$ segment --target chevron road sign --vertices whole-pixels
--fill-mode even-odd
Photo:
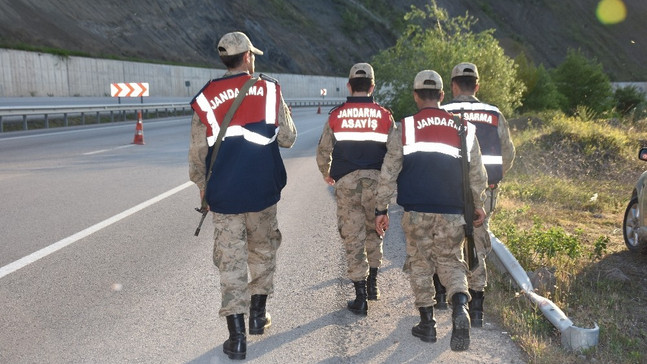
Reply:
[[[149,83],[113,83],[110,85],[111,93],[111,97],[138,97],[149,96]]]

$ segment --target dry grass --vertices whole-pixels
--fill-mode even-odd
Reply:
[[[647,139],[645,120],[627,126],[617,122],[576,120],[557,114],[528,122],[528,118],[511,122],[513,138],[517,147],[517,160],[502,186],[499,204],[491,223],[492,230],[510,249],[527,252],[517,258],[527,271],[546,266],[555,270],[556,285],[551,290],[539,293],[555,302],[578,327],[591,328],[596,322],[600,327],[599,345],[583,353],[570,353],[561,348],[559,332],[506,279],[491,269],[486,309],[493,315],[501,318],[503,324],[527,354],[531,363],[638,363],[647,361],[647,268],[647,256],[629,252],[625,247],[622,232],[622,220],[634,183],[647,164],[636,159],[640,140]],[[547,237],[547,241],[559,245],[564,238],[561,232],[575,238],[582,252],[576,257],[569,257],[562,253],[549,257],[534,254],[527,233],[539,229],[531,239]],[[505,238],[523,245],[511,248]],[[515,226],[511,233],[509,226]]]

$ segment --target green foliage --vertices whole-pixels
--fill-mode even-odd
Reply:
[[[432,0],[424,10],[412,6],[410,12],[404,15],[408,25],[394,46],[379,53],[371,61],[376,71],[376,98],[392,109],[397,120],[416,111],[412,95],[413,79],[418,72],[425,69],[433,69],[442,76],[446,98],[450,97],[452,67],[461,62],[472,62],[478,66],[481,79],[478,97],[485,102],[497,105],[504,114],[510,114],[519,105],[524,87],[522,82],[516,79],[516,67],[513,61],[505,55],[497,40],[493,37],[493,29],[474,34],[471,29],[476,20],[468,15],[450,18],[445,10],[437,7],[436,2]]]
[[[579,258],[582,253],[582,247],[579,241],[581,232],[577,231],[574,235],[568,233],[560,227],[551,227],[545,228],[540,220],[535,217],[532,228],[519,230],[515,224],[505,224],[501,226],[493,233],[505,242],[510,251],[517,259],[524,268],[532,270],[543,265],[548,265],[554,258],[567,258],[571,260]]]
[[[626,86],[628,87],[617,88],[614,93],[614,100],[616,109],[620,114],[624,116],[635,110],[637,106],[646,101],[646,94],[635,86]]]
[[[601,64],[587,57],[580,51],[569,50],[565,61],[552,71],[552,78],[556,85],[559,92],[566,97],[566,103],[562,109],[568,113],[574,113],[577,107],[581,105],[589,108],[597,113],[602,113],[611,109],[613,92],[609,78],[604,72]]]
[[[607,249],[610,242],[610,240],[608,236],[601,236],[596,239],[596,240],[593,245],[593,250],[589,255],[590,259],[593,260],[598,260],[602,258],[607,252]]]
[[[543,110],[560,109],[566,104],[566,97],[559,92],[549,73],[542,65],[535,67],[523,53],[514,60],[518,67],[518,71],[519,79],[523,81],[526,87],[526,91],[523,96],[522,103],[523,105],[520,111],[524,112],[531,111],[539,111]]]

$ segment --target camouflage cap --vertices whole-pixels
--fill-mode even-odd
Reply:
[[[477,66],[472,63],[464,62],[457,65],[453,68],[451,76],[452,78],[462,76],[469,76],[474,77],[478,79],[479,77]]]
[[[263,52],[252,45],[251,41],[249,39],[244,33],[240,32],[231,32],[224,35],[220,40],[217,47],[219,55],[224,56],[229,56],[244,53],[250,51],[255,54],[259,55],[263,55]]]
[[[430,70],[423,70],[418,73],[415,78],[413,88],[415,90],[423,89],[442,90],[443,88],[443,82],[441,77],[436,71]]]
[[[349,79],[358,78],[365,78],[374,79],[374,73],[373,69],[371,65],[367,63],[358,63],[354,65],[353,65],[350,71],[349,75]]]

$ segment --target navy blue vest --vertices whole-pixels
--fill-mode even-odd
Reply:
[[[433,213],[463,214],[464,206],[462,184],[462,168],[460,156],[461,141],[458,132],[458,125],[454,123],[453,115],[443,110],[435,108],[424,108],[417,113],[402,120],[403,166],[398,178],[398,193],[397,202],[407,211],[413,211]],[[468,148],[471,148],[474,138],[474,127],[470,126],[468,130]]]
[[[226,214],[235,214],[261,211],[277,203],[280,199],[280,194],[287,181],[286,171],[280,154],[276,136],[278,132],[278,114],[281,97],[279,85],[266,79],[260,79],[251,87],[228,127],[213,166],[212,174],[207,183],[207,200],[211,211]],[[247,74],[239,74],[210,81],[192,101],[193,108],[207,127],[207,140],[210,148],[205,162],[208,169],[212,152],[212,148],[219,131],[220,125],[240,88],[251,76]]]
[[[465,119],[476,126],[476,135],[480,146],[483,163],[487,171],[489,185],[498,184],[501,180],[503,176],[503,165],[501,147],[501,142],[498,133],[499,118],[501,114],[497,107],[479,102],[463,101],[453,101],[441,107],[454,114],[458,115],[462,114]]]
[[[380,170],[386,151],[386,142],[389,130],[393,122],[390,111],[374,102],[372,97],[348,97],[347,102],[332,110],[329,117],[329,124],[335,137],[335,143],[332,154],[332,160],[330,175],[334,180],[338,180],[347,174],[359,169],[369,169]]]

